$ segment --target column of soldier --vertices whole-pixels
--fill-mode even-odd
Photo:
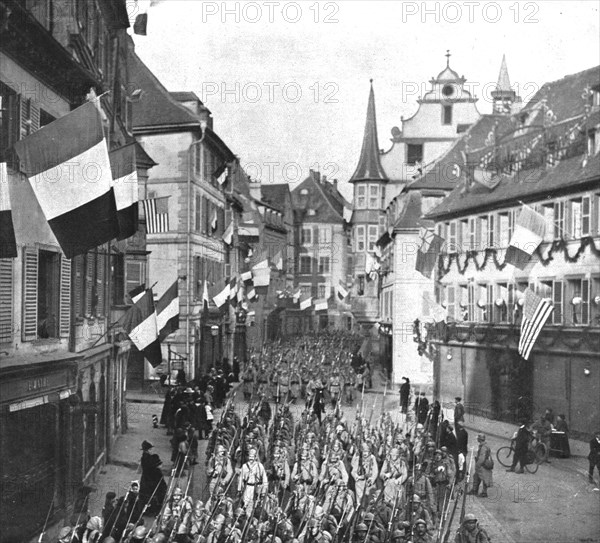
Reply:
[[[457,440],[448,439],[452,430],[439,409],[419,410],[420,401],[415,407],[417,419],[399,409],[391,413],[384,411],[385,394],[376,396],[371,408],[365,397],[365,379],[355,390],[358,402],[353,420],[347,420],[340,404],[347,395],[347,376],[362,375],[365,363],[356,354],[359,346],[355,336],[329,333],[269,344],[251,360],[243,375],[248,410],[240,418],[231,396],[208,442],[206,468],[207,481],[202,500],[192,501],[190,487],[194,471],[189,461],[191,447],[181,449],[168,484],[157,482],[149,502],[161,506],[150,528],[143,526],[143,515],[122,532],[122,540],[134,543],[150,540],[154,543],[325,543],[329,542],[400,543],[488,542],[488,537],[473,514],[465,514],[465,500],[471,465],[453,446]],[[304,396],[305,406],[295,417],[293,404]],[[451,527],[458,522],[459,530],[453,535]]]

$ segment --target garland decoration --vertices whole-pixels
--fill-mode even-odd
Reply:
[[[499,249],[491,247],[484,250],[485,256],[481,264],[477,261],[477,257],[481,251],[470,250],[465,253],[465,258],[462,266],[459,259],[459,253],[441,254],[438,258],[438,279],[443,278],[446,274],[450,272],[453,262],[456,262],[456,268],[460,275],[464,275],[468,268],[470,261],[473,261],[476,271],[481,271],[485,270],[491,258],[497,270],[502,271],[508,263],[504,260],[501,264],[498,258]],[[549,247],[546,257],[543,253],[542,245],[538,246],[534,254],[536,255],[543,266],[546,267],[553,261],[555,253],[562,253],[565,261],[569,263],[577,263],[588,246],[593,255],[600,258],[600,248],[597,247],[594,240],[591,236],[581,238],[579,247],[573,255],[570,255],[568,249],[568,242],[561,238],[552,242]]]

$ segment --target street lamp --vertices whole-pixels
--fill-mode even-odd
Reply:
[[[193,150],[195,146],[199,146],[200,158],[199,166],[200,176],[203,176],[203,155],[201,146],[206,133],[207,121],[204,119],[200,121],[201,136],[200,139],[190,144],[188,148],[187,202],[187,225],[186,248],[186,268],[187,272],[186,293],[186,355],[189,366],[191,360],[190,353],[190,323],[191,301],[192,290],[191,269],[191,246],[192,206],[192,195],[191,190],[192,182],[193,160]]]

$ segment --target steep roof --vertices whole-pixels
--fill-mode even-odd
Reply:
[[[596,106],[592,111],[582,96],[583,89],[597,87],[600,83],[600,67],[595,67],[544,85],[523,110],[511,116],[484,115],[467,133],[469,157],[481,157],[487,154],[498,156],[504,164],[514,164],[516,155],[523,154],[520,170],[509,175],[505,171],[498,176],[498,184],[492,189],[468,181],[463,157],[460,176],[454,189],[427,217],[436,218],[459,216],[473,210],[493,209],[503,205],[508,206],[516,205],[521,201],[532,201],[554,194],[569,193],[597,182],[600,175],[600,153],[585,158],[587,130],[596,128],[600,122],[600,111]],[[552,144],[561,149],[561,157],[556,165],[546,166],[547,144]],[[447,153],[438,164],[438,171],[457,159],[457,154]],[[497,123],[496,144],[489,144],[490,122]],[[410,188],[417,188],[427,182],[428,175]],[[461,145],[464,151],[465,141],[465,136],[454,147]]]
[[[132,43],[128,48],[128,61],[129,77],[132,88],[138,88],[143,90],[143,94],[139,102],[135,103],[133,108],[133,124],[135,128],[165,126],[190,126],[199,125],[200,119],[176,100],[137,55],[133,49]]]
[[[279,209],[283,209],[285,205],[285,202],[290,192],[289,185],[285,183],[280,183],[278,184],[262,184],[261,187],[262,199],[270,205],[278,207]]]
[[[418,227],[431,225],[431,221],[424,218],[422,214],[421,199],[421,193],[415,191],[411,191],[402,196],[401,204],[403,207],[400,211],[396,220],[393,225],[395,229],[420,228]]]
[[[496,90],[505,91],[512,91],[511,87],[505,55],[503,55],[497,83]]]
[[[469,146],[481,147],[486,138],[494,128],[497,122],[499,134],[512,130],[513,126],[506,115],[484,115],[465,132],[461,138],[455,141],[448,151],[439,158],[427,171],[424,175],[407,186],[406,190],[410,191],[424,189],[450,191],[454,190],[459,182],[464,169],[464,158],[463,154],[468,141]]]
[[[315,215],[304,215],[303,219],[309,222],[334,223],[339,223],[343,222],[343,204],[331,194],[329,192],[326,187],[328,183],[317,180],[318,172],[312,172],[309,176],[291,191],[293,210],[307,210],[311,209],[315,211]],[[301,192],[306,188],[307,194],[302,196]]]
[[[377,133],[377,129],[375,103],[373,86],[371,79],[371,83],[364,134],[360,157],[356,170],[348,182],[365,181],[383,181],[387,183],[388,179],[380,161],[380,152]]]

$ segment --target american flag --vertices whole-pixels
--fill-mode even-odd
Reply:
[[[532,290],[528,288],[525,292],[524,297],[524,307],[521,328],[521,334],[519,342],[518,351],[525,360],[527,360],[535,342],[543,326],[552,313],[553,309],[552,303],[548,299],[544,299],[539,296]]]
[[[168,201],[168,197],[145,199],[143,202],[146,219],[146,229],[148,234],[160,233],[169,231]]]

